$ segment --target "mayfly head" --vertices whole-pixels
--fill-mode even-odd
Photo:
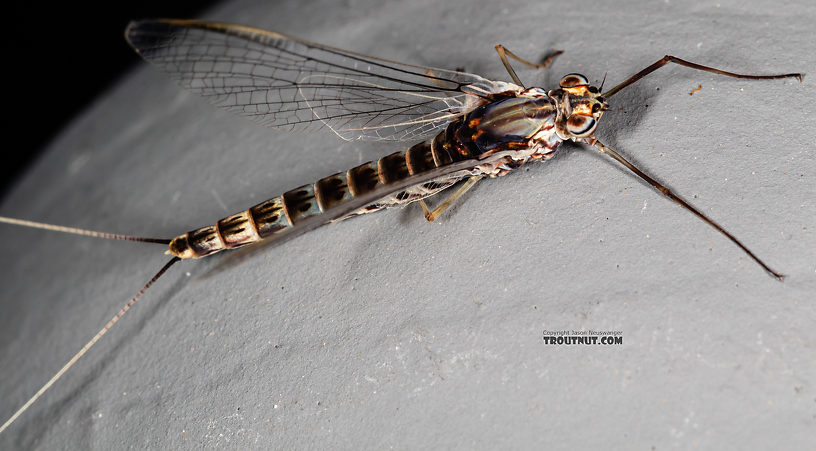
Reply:
[[[590,137],[594,132],[601,116],[608,109],[608,105],[600,94],[600,89],[590,85],[588,79],[583,75],[574,73],[564,76],[561,80],[559,89],[550,91],[549,95],[557,104],[557,117],[555,123],[556,134],[564,140],[580,140]]]

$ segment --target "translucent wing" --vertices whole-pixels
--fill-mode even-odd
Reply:
[[[127,40],[144,58],[168,73],[185,88],[201,95],[217,106],[248,117],[261,125],[292,130],[330,129],[345,139],[405,140],[426,138],[434,134],[451,120],[485,102],[484,95],[518,88],[511,84],[491,81],[472,74],[402,64],[317,44],[273,32],[243,26],[187,20],[160,19],[132,22],[126,30]]]

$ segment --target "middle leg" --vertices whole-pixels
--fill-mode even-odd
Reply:
[[[539,64],[533,63],[518,56],[502,45],[500,43],[494,47],[498,54],[504,66],[515,83],[520,86],[524,87],[524,85],[519,78],[509,62],[508,57],[512,58],[521,63],[529,67],[537,69],[544,69],[550,65],[555,59],[559,55],[564,52],[560,50],[555,50],[541,61]]]

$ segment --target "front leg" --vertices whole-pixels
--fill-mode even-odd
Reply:
[[[711,67],[702,65],[684,60],[671,55],[666,55],[656,62],[632,76],[623,82],[606,92],[602,94],[603,99],[607,99],[621,90],[639,80],[654,71],[670,63],[676,64],[694,69],[737,78],[759,80],[790,78],[797,78],[801,84],[802,78],[802,73],[795,73],[772,75],[751,75],[734,73]]]

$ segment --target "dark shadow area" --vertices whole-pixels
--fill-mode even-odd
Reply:
[[[19,1],[13,3],[2,46],[4,58],[3,83],[6,121],[4,127],[6,131],[5,157],[0,170],[0,199],[4,195],[56,134],[97,97],[102,95],[128,69],[140,60],[124,40],[124,30],[129,21],[149,17],[170,17],[193,18],[212,4],[212,0],[196,1],[185,0],[169,3],[156,0],[124,2],[107,5],[90,3],[81,6],[71,2],[52,2],[46,3]]]

